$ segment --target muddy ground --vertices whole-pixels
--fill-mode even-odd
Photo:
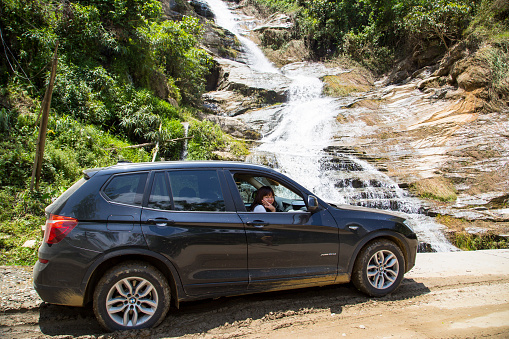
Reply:
[[[155,329],[138,331],[107,333],[102,330],[95,318],[91,307],[77,308],[43,304],[31,286],[31,267],[0,267],[0,337],[5,338],[220,338],[336,338],[340,337],[361,338],[509,338],[509,268],[509,250],[494,251],[477,251],[489,255],[482,258],[474,253],[463,254],[419,253],[416,267],[408,273],[400,288],[390,296],[377,299],[367,298],[349,285],[340,285],[217,299],[183,303],[179,310],[172,309],[163,323]]]

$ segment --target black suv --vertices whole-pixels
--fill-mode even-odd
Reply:
[[[43,300],[49,303],[81,307],[90,302],[101,325],[109,330],[136,329],[155,326],[163,320],[172,302],[177,308],[182,301],[248,293],[352,282],[361,292],[378,297],[392,292],[400,285],[404,274],[414,266],[417,248],[417,237],[403,218],[380,211],[349,206],[337,206],[326,203],[292,180],[272,169],[252,164],[223,162],[157,162],[124,164],[85,171],[84,176],[46,209],[47,219],[44,238],[34,270],[34,286]],[[262,186],[270,186],[275,194],[276,212],[268,213],[249,212],[255,192]]]

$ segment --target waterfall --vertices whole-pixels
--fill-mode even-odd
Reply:
[[[279,72],[267,58],[254,42],[246,37],[244,36],[249,33],[247,28],[243,28],[241,24],[242,22],[239,17],[231,12],[226,3],[220,0],[206,0],[215,16],[215,21],[217,25],[232,32],[239,40],[242,45],[250,68],[256,71],[267,73],[275,73]]]
[[[181,160],[186,160],[188,153],[188,138],[187,140],[189,128],[189,123],[187,122],[182,122],[182,124],[184,128],[184,139],[185,137],[184,141],[183,148],[181,156]]]
[[[431,245],[434,251],[453,251],[457,249],[449,243],[442,232],[443,226],[421,213],[421,205],[418,199],[411,197],[390,178],[362,159],[362,155],[348,148],[347,141],[349,137],[360,136],[365,127],[361,121],[341,125],[336,120],[339,111],[356,99],[352,98],[335,99],[322,95],[323,84],[319,78],[325,75],[335,75],[349,70],[327,68],[321,64],[301,62],[285,66],[280,70],[276,70],[292,80],[288,102],[255,112],[258,118],[266,113],[266,125],[262,129],[265,133],[258,147],[254,149],[247,161],[269,165],[299,182],[326,201],[342,204],[357,205],[395,211],[408,219],[421,240]],[[216,23],[239,35],[240,20],[231,13],[221,0],[207,0],[216,17]],[[250,67],[259,71],[274,73],[274,68],[255,44],[251,43],[244,46],[249,55],[247,59]],[[251,60],[256,54],[259,60]],[[240,39],[244,45],[246,38]]]

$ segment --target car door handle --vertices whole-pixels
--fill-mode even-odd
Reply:
[[[149,219],[146,221],[150,224],[153,224],[157,226],[166,226],[171,225],[175,223],[173,220],[169,220],[166,218],[157,218],[153,219]]]
[[[247,222],[245,223],[249,226],[252,226],[258,228],[262,228],[269,225],[270,224],[261,220],[256,220],[251,222]]]

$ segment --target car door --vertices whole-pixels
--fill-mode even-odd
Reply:
[[[243,222],[235,212],[228,192],[224,190],[224,176],[222,172],[212,169],[202,170],[182,170],[160,171],[153,173],[151,190],[142,212],[141,223],[149,248],[153,251],[163,254],[171,260],[179,273],[184,289],[188,295],[219,295],[245,291],[248,283],[247,260],[247,247]]]
[[[239,215],[245,225],[248,249],[249,290],[273,289],[284,289],[290,284],[294,286],[318,285],[333,282],[337,274],[339,248],[338,229],[334,220],[327,210],[322,209],[314,213],[307,212],[304,202],[305,194],[276,177],[261,173],[251,173],[238,171],[229,176],[231,186],[236,187],[231,191],[236,193],[235,199]],[[249,211],[254,191],[262,186],[271,186],[275,192],[278,211],[274,212],[256,213]]]

